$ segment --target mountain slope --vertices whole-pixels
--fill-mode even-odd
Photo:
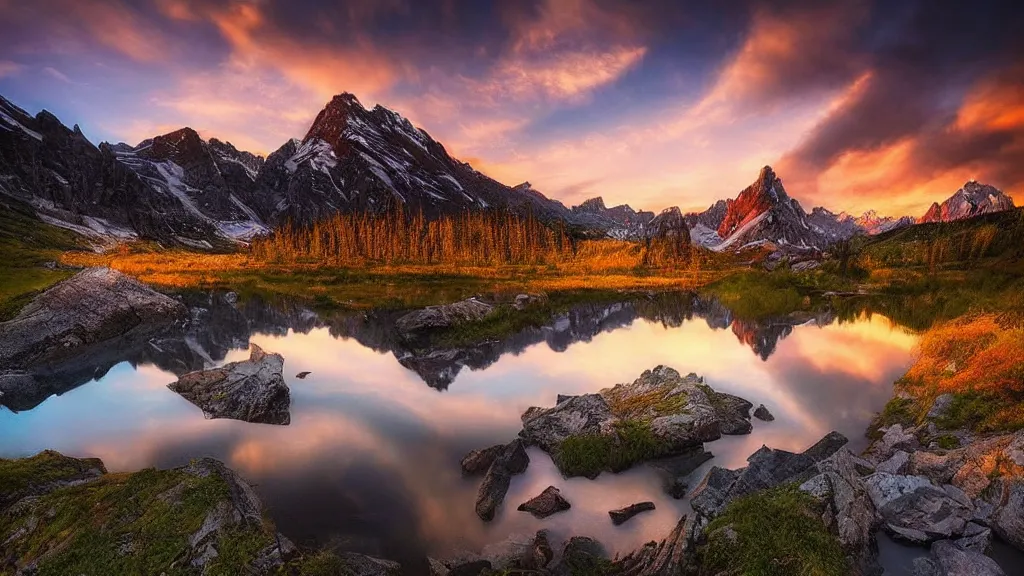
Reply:
[[[711,248],[715,250],[737,249],[748,246],[768,243],[800,249],[823,249],[829,242],[829,238],[810,225],[806,214],[798,202],[787,195],[781,181],[770,166],[765,166],[760,172],[756,181],[742,191],[737,197],[726,201],[725,212],[715,233],[723,240]],[[691,220],[712,222],[713,214],[706,213],[695,215]],[[720,210],[716,204],[709,211]]]
[[[560,219],[571,221],[571,212],[563,205],[546,197],[528,186],[508,187],[478,172],[468,165],[451,157],[442,145],[398,114],[379,105],[369,110],[363,107],[355,96],[345,93],[333,98],[319,114],[303,139],[289,141],[267,158],[256,179],[257,213],[273,226],[287,221],[305,225],[335,212],[383,212],[399,207],[408,213],[423,212],[428,218],[470,210],[502,208],[524,214],[530,212],[545,221]]]
[[[33,117],[0,96],[0,193],[28,203],[45,222],[75,231],[85,236],[106,241],[141,237],[184,244],[210,244],[209,240],[220,238],[216,227],[211,221],[185,209],[180,198],[156,188],[119,159],[116,148],[105,144],[94,146],[75,125],[71,130],[45,110]]]
[[[1013,200],[995,187],[971,180],[949,198],[941,204],[933,203],[929,210],[918,222],[924,223],[933,222],[948,222],[965,219],[984,214],[1009,210],[1015,207]]]

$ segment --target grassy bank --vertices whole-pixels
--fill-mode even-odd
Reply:
[[[80,249],[80,239],[73,233],[41,222],[36,218],[29,207],[10,199],[0,199],[0,252],[3,256],[0,260],[0,312],[0,322],[13,316],[39,292],[71,275],[71,271],[44,267],[44,263],[51,262],[56,263],[64,251]]]

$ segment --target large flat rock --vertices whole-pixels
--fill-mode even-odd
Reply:
[[[183,304],[144,285],[136,280],[109,268],[89,268],[43,292],[20,311],[14,319],[0,324],[0,364],[4,369],[33,367],[73,356],[82,349],[122,336],[130,332],[186,320],[189,313]]]

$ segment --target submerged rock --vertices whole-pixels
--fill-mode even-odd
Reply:
[[[308,371],[302,371],[304,372],[299,372],[296,376],[297,379],[304,379],[309,375],[312,373]]]
[[[480,320],[492,313],[495,309],[493,305],[480,301],[475,298],[471,298],[458,302],[428,307],[410,312],[399,318],[396,323],[396,327],[399,333],[407,335],[425,330],[434,329],[449,328],[462,323]]]
[[[490,465],[479,488],[475,508],[478,517],[485,521],[492,520],[497,509],[503,501],[510,485],[511,476],[525,472],[529,464],[529,457],[526,452],[522,441],[517,439],[502,448],[501,453],[496,456]]]
[[[268,354],[252,343],[250,359],[244,361],[234,362],[218,368],[188,373],[182,376],[168,387],[202,409],[208,418],[227,418],[256,423],[287,425],[290,421],[289,407],[290,403],[290,392],[282,377],[283,359],[279,354]]]
[[[519,506],[517,510],[528,512],[538,518],[545,518],[556,513],[570,509],[571,505],[561,494],[560,490],[553,486],[548,486],[542,493]]]
[[[664,491],[673,498],[680,499],[684,497],[689,487],[689,478],[701,465],[713,458],[713,454],[707,451],[701,446],[678,455],[651,461],[650,466],[656,470],[661,478]]]
[[[636,503],[620,509],[612,510],[608,512],[614,525],[620,525],[642,512],[655,510],[654,502],[646,501],[644,502]]]
[[[23,368],[51,362],[72,356],[82,349],[133,332],[185,321],[189,313],[183,304],[155,291],[134,279],[109,268],[89,268],[43,292],[22,309],[16,317],[0,324],[0,366],[7,368]]]

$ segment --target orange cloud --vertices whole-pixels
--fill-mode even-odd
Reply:
[[[2,78],[15,75],[24,69],[24,66],[12,61],[6,60],[0,60],[0,78]]]

